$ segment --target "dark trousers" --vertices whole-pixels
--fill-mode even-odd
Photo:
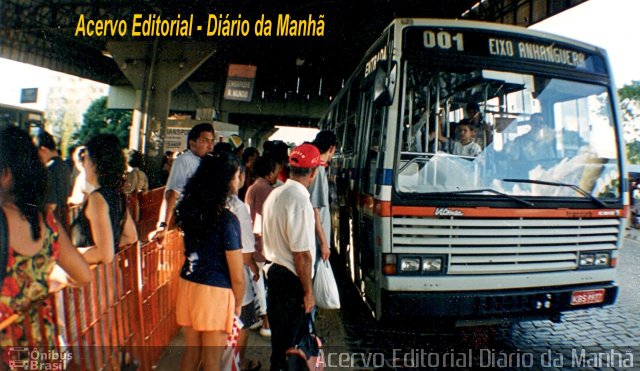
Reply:
[[[272,351],[270,359],[271,367],[271,371],[286,370],[286,350],[294,345],[296,333],[305,314],[303,303],[304,292],[299,279],[296,275],[283,266],[273,264],[268,271],[268,276],[269,284],[267,290],[267,312],[272,332],[271,341]]]

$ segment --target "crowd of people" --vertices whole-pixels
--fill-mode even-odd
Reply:
[[[313,142],[291,149],[283,142],[265,142],[262,153],[254,147],[245,148],[239,136],[214,145],[215,131],[209,123],[193,126],[188,135],[188,148],[178,155],[171,153],[166,155],[166,187],[156,229],[148,236],[162,244],[167,230],[176,225],[184,236],[185,260],[180,273],[176,309],[177,323],[183,327],[186,346],[181,366],[182,370],[221,370],[222,351],[235,323],[241,327],[238,343],[241,370],[259,370],[261,366],[246,349],[249,329],[258,329],[261,336],[270,337],[272,346],[271,370],[285,369],[285,351],[293,345],[300,322],[315,306],[312,285],[317,260],[330,258],[330,237],[329,194],[325,167],[335,153],[336,137],[332,132],[320,131]],[[33,138],[19,128],[7,127],[0,130],[0,206],[8,226],[8,246],[1,247],[8,254],[6,269],[0,276],[0,320],[18,312],[43,328],[36,333],[49,338],[49,344],[60,344],[53,334],[53,323],[37,321],[30,304],[46,297],[52,288],[62,284],[80,286],[90,282],[89,264],[109,264],[121,248],[138,241],[135,224],[126,204],[126,194],[148,190],[150,181],[142,169],[142,155],[134,150],[125,154],[114,134],[97,135],[72,151],[71,161],[62,161],[52,135],[43,131]],[[66,226],[69,207],[77,207],[76,217]],[[0,333],[0,345],[9,345],[10,334]],[[26,346],[27,338],[18,340]]]
[[[80,152],[85,196],[78,216],[69,227],[72,236],[68,236],[64,224],[68,215],[59,215],[57,211],[66,210],[71,187],[70,170],[60,159],[51,135],[44,131],[32,140],[24,130],[11,126],[0,129],[0,217],[7,227],[3,233],[2,254],[6,267],[0,271],[0,318],[5,319],[16,313],[35,326],[30,333],[9,334],[10,327],[0,332],[0,346],[28,346],[29,340],[59,346],[63,341],[56,333],[52,315],[38,316],[39,306],[31,303],[39,303],[49,295],[50,290],[62,285],[81,286],[89,283],[91,279],[89,264],[110,263],[121,246],[135,243],[138,238],[134,223],[126,207],[123,186],[125,179],[125,158],[117,138],[109,134],[98,135],[88,141]],[[7,353],[3,353],[3,362],[7,363]],[[114,292],[114,288],[108,288],[108,292]],[[82,300],[78,305],[85,307]],[[75,322],[83,318],[73,318]]]
[[[285,369],[285,351],[294,344],[296,330],[305,313],[310,313],[314,306],[312,283],[316,260],[329,258],[330,227],[328,185],[324,167],[334,154],[336,146],[336,135],[327,131],[320,131],[313,143],[306,143],[293,149],[289,156],[287,145],[281,142],[265,142],[262,154],[254,147],[245,148],[239,136],[214,145],[214,128],[208,124],[200,124],[193,127],[188,136],[188,149],[174,160],[168,177],[156,230],[150,234],[150,239],[164,240],[166,231],[176,224],[184,233],[185,261],[181,271],[177,305],[177,320],[184,330],[186,348],[181,365],[182,370],[196,370],[200,364],[207,370],[220,370],[222,351],[236,319],[241,327],[238,343],[240,351],[240,369],[257,371],[261,366],[246,350],[248,330],[260,328],[260,335],[272,338],[271,370]]]

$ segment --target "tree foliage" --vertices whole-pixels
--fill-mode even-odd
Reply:
[[[629,84],[626,84],[618,90],[620,101],[620,106],[623,122],[624,134],[627,152],[627,156],[629,163],[636,164],[640,164],[640,81],[633,81]]]
[[[619,96],[621,101],[625,99],[640,100],[640,81],[632,81],[631,84],[626,84],[621,88],[618,91]]]
[[[627,143],[626,147],[627,149],[627,155],[629,163],[634,164],[640,164],[640,141],[635,141],[630,143]]]
[[[129,130],[132,119],[132,111],[128,110],[112,109],[107,108],[107,97],[104,96],[93,101],[83,116],[83,123],[79,130],[74,133],[73,138],[76,143],[84,143],[94,135],[106,133],[116,135],[120,141],[121,146],[124,148],[128,146]]]

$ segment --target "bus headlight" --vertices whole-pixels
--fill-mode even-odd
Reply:
[[[400,271],[403,272],[418,272],[420,269],[420,258],[414,257],[406,257],[400,259]]]
[[[579,265],[582,266],[592,266],[594,265],[595,255],[591,253],[582,253],[580,254]]]
[[[387,276],[394,275],[416,276],[425,275],[438,275],[443,274],[446,269],[446,258],[444,255],[440,256],[436,255],[407,255],[383,254],[382,269],[383,274]]]
[[[594,262],[595,266],[608,266],[609,264],[609,254],[607,253],[597,253],[595,256],[595,260]]]
[[[425,257],[422,261],[422,271],[425,272],[437,272],[441,271],[442,267],[442,258],[436,257]]]
[[[579,260],[579,267],[587,269],[592,268],[606,268],[610,266],[611,262],[611,256],[609,252],[597,251],[590,252],[580,253]]]

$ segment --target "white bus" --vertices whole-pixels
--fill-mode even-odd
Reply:
[[[503,319],[546,318],[559,321],[563,311],[614,304],[616,297],[615,271],[628,208],[627,186],[618,102],[605,50],[573,40],[512,26],[477,22],[429,19],[395,19],[370,49],[321,120],[320,128],[334,131],[340,142],[331,167],[333,242],[348,266],[352,278],[378,319],[425,317],[489,322]]]
[[[39,130],[43,129],[45,120],[44,117],[44,112],[40,110],[4,104],[0,104],[0,127],[8,125],[18,126],[28,132],[32,135],[38,135]]]

